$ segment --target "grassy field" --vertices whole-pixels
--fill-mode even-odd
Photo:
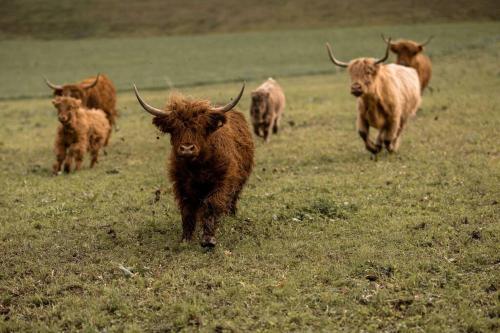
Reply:
[[[385,50],[380,34],[392,35],[395,39],[402,36],[422,41],[431,35],[437,35],[427,51],[431,57],[443,58],[465,50],[483,48],[488,44],[493,51],[498,49],[500,22],[477,23],[427,24],[407,26],[381,26],[334,29],[282,31],[262,33],[256,32],[200,36],[189,36],[82,40],[78,42],[66,41],[0,41],[0,60],[3,80],[0,80],[0,99],[5,99],[48,96],[50,92],[42,78],[47,75],[54,83],[73,82],[81,78],[94,75],[98,72],[107,73],[115,83],[119,91],[130,91],[132,82],[143,88],[162,89],[173,86],[177,87],[266,78],[270,76],[279,78],[284,76],[333,73],[337,70],[329,63],[324,44],[327,40],[331,42],[340,58],[345,59],[362,56],[380,57]]]
[[[327,38],[337,46],[339,58],[381,54],[378,28],[322,30],[137,40],[125,39],[72,42],[2,42],[0,46],[2,69],[0,116],[0,332],[38,332],[81,331],[90,332],[251,331],[496,332],[500,327],[499,287],[500,231],[499,68],[500,48],[497,23],[384,27],[384,32],[421,38],[439,30],[439,36],[429,48],[434,64],[433,92],[425,93],[423,106],[404,134],[400,154],[382,154],[377,162],[371,161],[355,131],[355,99],[348,94],[348,75],[329,66],[323,43]],[[268,74],[277,75],[289,99],[283,131],[266,145],[257,140],[256,168],[240,202],[239,216],[223,218],[218,234],[219,246],[208,253],[196,244],[180,245],[180,217],[173,201],[165,166],[169,149],[168,137],[159,136],[127,87],[131,81],[153,89],[142,94],[154,105],[162,105],[168,95],[163,78],[167,75],[187,94],[223,102],[238,92],[240,80],[247,79],[248,90],[239,107],[248,115],[249,92]],[[51,177],[52,147],[57,121],[48,98],[32,98],[46,93],[39,76],[47,70],[55,82],[97,71],[109,72],[119,87],[120,131],[113,134],[111,145],[94,171],[86,167],[80,173]],[[76,64],[70,59],[79,52],[88,56],[92,47],[118,55],[112,59],[90,55]],[[134,275],[128,278],[119,266],[128,267]],[[36,50],[29,56],[19,51]],[[176,45],[171,50],[162,41]]]

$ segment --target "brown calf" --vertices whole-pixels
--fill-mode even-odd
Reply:
[[[253,168],[254,146],[248,125],[242,113],[233,110],[243,94],[244,85],[236,99],[223,107],[213,107],[208,100],[191,100],[179,94],[171,95],[164,110],[154,108],[143,101],[134,85],[135,93],[140,104],[148,112],[154,116],[153,123],[160,131],[170,134],[171,145],[169,174],[174,187],[175,196],[181,212],[183,232],[182,239],[186,241],[192,240],[196,225],[200,224],[203,228],[202,247],[212,247],[216,245],[215,232],[220,215],[229,214],[235,215],[240,192],[247,181]]]
[[[251,100],[250,114],[252,121],[254,132],[257,136],[263,137],[267,143],[269,140],[269,135],[272,129],[273,134],[278,133],[281,118],[284,111],[285,103],[285,97],[282,88],[274,79],[270,78],[251,93],[252,102]]]
[[[384,65],[383,63],[389,56],[389,43],[385,55],[382,59],[364,58],[357,58],[347,63],[339,61],[334,57],[330,46],[327,42],[328,53],[332,62],[338,66],[347,68],[351,78],[351,92],[357,99],[357,107],[358,111],[357,122],[358,132],[365,143],[366,149],[375,154],[380,153],[383,143],[389,152],[397,151],[400,143],[401,134],[410,116],[415,114],[421,102],[419,81],[417,73],[414,69],[395,64]],[[369,139],[369,127],[373,127],[379,130],[375,144]]]
[[[81,100],[70,97],[61,97],[57,96],[52,102],[57,110],[60,124],[58,128],[55,143],[56,162],[53,166],[53,174],[58,175],[64,161],[64,172],[69,173],[74,159],[76,163],[75,167],[75,171],[80,169],[85,152],[89,151],[92,157],[90,165],[91,169],[98,161],[98,157],[99,151],[107,140],[109,134],[110,126],[105,114],[102,110],[94,109],[87,109],[82,106]]]

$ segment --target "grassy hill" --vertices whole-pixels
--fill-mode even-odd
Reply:
[[[74,174],[52,177],[50,171],[54,158],[52,148],[57,122],[49,97],[0,101],[0,332],[204,332],[335,331],[398,332],[498,332],[499,327],[500,155],[498,140],[500,96],[498,23],[386,26],[384,32],[418,38],[440,32],[429,48],[434,63],[433,92],[425,92],[422,108],[408,126],[398,155],[382,154],[377,162],[371,160],[355,130],[355,100],[350,94],[346,71],[337,71],[328,63],[323,43],[330,39],[340,59],[381,53],[380,27],[233,34],[223,36],[96,40],[82,42],[54,41],[2,42],[0,49],[3,65],[1,88],[4,97],[47,93],[39,74],[49,72],[54,81],[70,80],[101,70],[109,72],[119,86],[120,132],[114,132],[106,154],[94,170],[84,169]],[[180,219],[165,172],[165,161],[170,148],[168,137],[159,136],[127,87],[133,79],[142,87],[165,87],[167,74],[177,87],[203,81],[206,85],[180,88],[189,95],[225,102],[239,90],[239,81],[246,77],[248,87],[239,108],[248,116],[249,92],[269,74],[278,76],[288,100],[283,131],[266,145],[257,140],[256,168],[241,198],[239,215],[222,219],[218,235],[219,245],[214,251],[204,252],[198,244],[180,245]],[[151,104],[161,106],[169,94],[164,88],[142,92]],[[129,267],[134,276],[126,277],[119,265]]]
[[[146,0],[142,1],[126,0],[47,1],[27,0],[0,0],[0,38],[16,39],[20,38],[65,39],[122,36],[157,36],[177,34],[189,34],[261,30],[294,29],[347,26],[401,24],[480,20],[500,20],[500,12],[498,1],[492,0],[455,0],[436,1],[430,0],[359,0],[355,2],[336,0],[250,0],[235,1],[227,0],[212,0],[208,1],[190,0]]]

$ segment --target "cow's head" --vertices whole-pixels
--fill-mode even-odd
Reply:
[[[56,96],[52,101],[52,103],[56,109],[58,114],[58,118],[60,122],[64,125],[68,124],[74,119],[76,110],[81,107],[81,100],[70,97]]]
[[[160,131],[170,134],[173,151],[178,158],[182,158],[194,160],[202,154],[206,149],[207,138],[226,123],[226,113],[235,107],[239,101],[246,85],[244,83],[241,91],[235,99],[226,105],[221,107],[217,107],[211,106],[210,102],[206,100],[191,100],[179,94],[172,94],[164,110],[153,107],[148,104],[141,98],[135,85],[134,86],[135,93],[138,100],[142,107],[148,112],[154,116],[153,123]]]
[[[334,64],[340,67],[347,68],[351,78],[351,94],[357,97],[359,97],[365,94],[370,94],[374,92],[374,82],[379,70],[381,64],[388,58],[389,52],[389,43],[388,45],[384,57],[380,59],[366,58],[360,58],[354,59],[347,63],[339,61],[334,57],[333,52],[328,42],[326,45],[330,59]]]
[[[267,110],[267,105],[270,93],[266,91],[262,91],[256,90],[251,93],[251,103],[250,112],[253,124],[258,125],[264,124],[266,122]]]
[[[46,84],[54,91],[54,96],[69,96],[81,100],[84,105],[87,103],[88,89],[94,87],[98,82],[100,75],[98,74],[93,82],[89,83],[71,84],[60,85],[56,85],[52,83],[46,78],[45,79]]]
[[[395,42],[391,42],[382,35],[382,39],[390,46],[390,50],[397,55],[396,63],[405,66],[412,66],[415,58],[419,53],[423,51],[425,45],[427,45],[433,38],[433,36],[429,37],[426,41],[422,43],[418,43],[414,41],[408,40],[399,40]]]

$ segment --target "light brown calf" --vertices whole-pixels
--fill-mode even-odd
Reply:
[[[269,140],[269,136],[271,129],[274,135],[278,132],[281,118],[283,114],[285,106],[285,96],[283,91],[279,84],[274,79],[270,78],[251,93],[252,102],[251,102],[250,113],[254,131],[257,136],[262,137],[267,143]]]

